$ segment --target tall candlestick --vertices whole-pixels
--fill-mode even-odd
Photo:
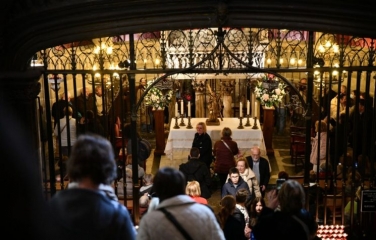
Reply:
[[[247,115],[251,114],[250,113],[250,102],[251,101],[247,100]]]
[[[184,103],[182,99],[181,102],[181,114],[184,115]]]
[[[191,117],[191,104],[189,100],[188,103],[188,117]]]
[[[243,109],[242,102],[240,102],[239,109],[239,117],[242,117],[243,115],[243,111],[242,113]]]
[[[176,101],[175,106],[175,117],[178,117],[178,104]]]

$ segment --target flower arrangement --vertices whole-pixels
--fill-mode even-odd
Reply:
[[[156,87],[152,87],[148,92],[144,98],[145,105],[153,107],[154,111],[156,109],[164,109],[164,107],[168,107],[172,99],[173,91],[172,89],[166,90],[162,90]],[[151,85],[154,81],[149,81],[147,84],[147,89]]]
[[[267,107],[272,107],[275,103],[279,103],[283,101],[282,100],[286,93],[284,89],[286,87],[284,83],[276,81],[277,80],[266,80],[268,81],[262,80],[264,81],[258,81],[256,85],[254,93],[255,93],[256,97],[257,100],[261,102],[259,103]]]

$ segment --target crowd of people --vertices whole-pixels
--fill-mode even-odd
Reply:
[[[94,122],[101,106],[97,106],[97,110],[86,110],[83,115],[71,105],[66,104],[56,116],[55,136],[60,136],[59,142],[62,155],[69,157],[64,168],[70,182],[67,189],[60,191],[51,198],[46,205],[46,215],[54,227],[49,230],[63,239],[160,239],[164,238],[183,239],[304,239],[316,239],[317,223],[310,211],[304,208],[306,196],[301,184],[288,178],[288,174],[282,172],[280,178],[285,179],[280,188],[267,192],[271,170],[270,162],[261,156],[260,147],[254,146],[250,147],[251,152],[250,156],[244,157],[235,140],[231,138],[232,132],[230,128],[224,127],[221,133],[221,139],[213,143],[204,122],[197,123],[188,160],[176,169],[168,167],[159,169],[155,175],[145,173],[144,163],[138,162],[137,176],[143,180],[138,196],[134,196],[132,172],[132,150],[130,138],[130,124],[121,127],[126,147],[121,160],[125,160],[121,170],[124,175],[119,179],[119,171],[113,146],[103,135],[100,127],[101,122]],[[331,141],[326,130],[333,131],[327,125],[331,120],[336,122],[334,129],[342,124],[343,113],[335,117],[330,109],[326,117],[315,122],[315,135],[311,140],[312,147],[311,158],[312,167],[311,175],[316,175],[327,161],[326,140]],[[148,209],[142,216],[139,226],[135,226],[126,207],[119,203],[118,197],[130,197],[139,199],[139,206]],[[218,175],[221,194],[220,209],[216,213],[208,203],[212,193],[212,174]],[[348,141],[353,150],[358,164],[365,167],[367,156],[361,155],[370,150],[358,145],[363,136],[352,136],[357,142]],[[356,121],[369,121],[370,112],[364,115],[366,101],[361,98],[358,105],[352,113]],[[348,168],[348,179],[360,181],[361,176],[355,171],[356,177],[351,177],[355,173],[351,169],[353,161],[347,160],[343,156],[337,161]],[[341,93],[337,95],[336,109],[343,111],[346,102],[346,95]],[[349,136],[363,127],[350,122],[351,126]],[[89,97],[84,89],[82,97]],[[69,95],[63,94],[62,101]],[[76,117],[80,125],[76,127]],[[359,183],[348,183],[348,186]],[[147,130],[150,123],[145,124]]]

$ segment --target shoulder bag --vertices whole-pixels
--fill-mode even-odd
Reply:
[[[221,140],[224,144],[230,151],[234,156],[233,157],[235,165],[236,165],[236,159],[234,154],[228,145],[224,140]]]
[[[173,215],[164,208],[160,208],[159,210],[163,212],[170,222],[172,222],[175,226],[180,232],[183,235],[186,240],[193,240],[192,238],[187,232],[179,223]]]

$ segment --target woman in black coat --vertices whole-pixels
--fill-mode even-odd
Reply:
[[[212,142],[211,138],[207,133],[206,125],[204,122],[201,122],[197,123],[196,127],[197,133],[196,131],[192,145],[192,147],[197,147],[200,151],[200,155],[199,160],[205,163],[209,169],[212,162]]]

